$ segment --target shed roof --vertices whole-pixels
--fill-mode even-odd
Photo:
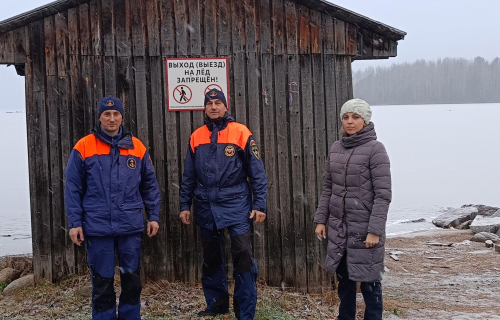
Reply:
[[[339,6],[324,0],[296,0],[294,1],[314,10],[325,13],[333,17],[356,25],[359,27],[387,37],[388,38],[396,41],[404,39],[406,32],[400,30],[369,18]],[[10,31],[28,24],[31,22],[39,20],[57,13],[90,1],[91,0],[58,0],[19,15],[0,21],[0,34]]]

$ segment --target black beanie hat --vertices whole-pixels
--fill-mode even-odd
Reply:
[[[207,103],[212,100],[219,99],[225,106],[227,109],[227,102],[224,93],[216,89],[212,89],[206,93],[205,96],[204,105],[205,107]]]
[[[124,109],[122,103],[120,99],[112,96],[108,96],[101,99],[99,103],[98,110],[98,117],[100,117],[102,113],[103,112],[107,110],[116,110],[120,112],[123,118],[124,114]]]

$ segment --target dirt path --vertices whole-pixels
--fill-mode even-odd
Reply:
[[[386,267],[390,270],[386,275],[383,281],[384,295],[384,305],[386,310],[393,311],[391,316],[387,315],[387,319],[493,319],[500,319],[500,254],[491,249],[486,248],[483,243],[471,242],[467,245],[462,242],[471,238],[473,234],[468,230],[434,230],[395,238],[388,239],[386,248],[388,252],[400,251],[398,262],[387,256],[386,261]],[[425,243],[429,241],[443,243],[454,243],[454,246],[432,246]]]

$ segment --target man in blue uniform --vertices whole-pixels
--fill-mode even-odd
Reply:
[[[148,220],[147,233],[149,237],[155,236],[159,228],[160,194],[157,181],[148,151],[139,139],[134,137],[121,126],[124,112],[120,99],[109,96],[101,100],[98,108],[100,124],[88,135],[80,140],[71,152],[66,170],[65,202],[70,230],[69,234],[73,242],[79,246],[84,242],[91,272],[92,290],[92,319],[103,320],[117,319],[116,310],[116,299],[114,287],[115,251],[118,256],[122,289],[119,301],[118,319],[140,320],[140,298],[141,290],[140,269],[141,237],[145,227],[143,212],[145,207]]]
[[[213,89],[205,94],[205,125],[197,129],[191,136],[187,152],[180,196],[180,218],[184,224],[190,224],[190,209],[194,197],[194,221],[200,227],[204,260],[202,271],[202,283],[207,305],[206,310],[199,312],[198,316],[212,316],[228,313],[229,307],[229,297],[224,265],[224,229],[227,228],[230,234],[235,286],[233,301],[234,311],[237,319],[244,320],[254,319],[257,296],[256,279],[258,271],[252,252],[250,226],[253,218],[257,224],[265,220],[267,189],[267,181],[265,171],[257,145],[249,129],[228,116],[226,98],[221,91]]]

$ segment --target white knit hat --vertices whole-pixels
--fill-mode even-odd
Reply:
[[[342,120],[344,114],[349,113],[355,113],[362,117],[366,124],[368,125],[370,122],[372,114],[371,108],[367,102],[361,99],[352,99],[345,102],[341,109],[340,116]]]

